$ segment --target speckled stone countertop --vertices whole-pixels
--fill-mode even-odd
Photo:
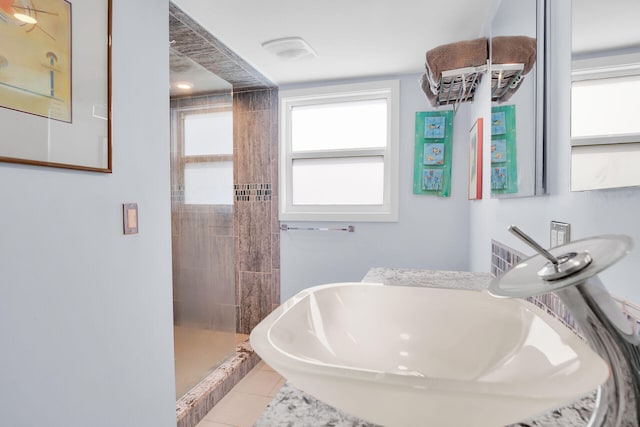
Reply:
[[[488,273],[476,273],[456,271],[421,270],[411,269],[386,268],[371,268],[364,277],[362,281],[366,282],[381,283],[387,285],[396,286],[432,287],[443,288],[477,290],[483,290],[487,288],[493,277]]]
[[[286,383],[274,398],[253,427],[378,427],[379,426],[351,416],[318,400],[306,393]],[[406,286],[435,287],[474,290],[480,291],[487,288],[493,276],[487,273],[475,273],[452,271],[441,271],[383,268],[371,268],[362,281],[395,286]],[[595,403],[595,393],[566,407],[521,422],[508,427],[582,427],[587,425]]]

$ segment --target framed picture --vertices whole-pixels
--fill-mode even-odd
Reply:
[[[451,186],[453,123],[453,110],[416,112],[415,123],[414,166],[413,194],[430,195],[441,197],[450,197]]]
[[[111,172],[111,0],[28,0],[0,1],[0,38],[3,42],[0,51],[0,121],[5,124],[0,141],[0,161],[104,172]]]
[[[482,142],[483,122],[483,118],[478,118],[472,127],[469,134],[469,179],[468,196],[469,200],[482,199]]]
[[[518,192],[518,169],[516,127],[516,105],[502,105],[497,107],[492,107],[491,122],[492,133],[491,140],[491,195],[513,194]]]

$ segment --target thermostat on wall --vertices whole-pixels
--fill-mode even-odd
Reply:
[[[123,222],[124,234],[138,234],[138,208],[137,203],[124,203],[123,206]]]

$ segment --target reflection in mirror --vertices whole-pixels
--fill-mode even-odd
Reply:
[[[545,194],[544,135],[543,110],[544,102],[544,0],[497,0],[494,4],[495,13],[491,25],[491,42],[490,46],[492,90],[491,139],[491,197],[524,197]]]
[[[571,191],[577,191],[635,186],[640,185],[640,170],[637,166],[640,162],[640,122],[636,119],[640,108],[640,33],[637,26],[637,18],[640,14],[640,3],[636,0],[614,0],[607,2],[591,0],[573,1],[572,16],[572,50]],[[597,21],[597,30],[593,27]]]

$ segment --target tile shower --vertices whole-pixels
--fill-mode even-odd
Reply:
[[[174,263],[174,270],[192,283],[193,295],[183,292],[185,286],[174,288],[174,303],[186,309],[176,315],[176,325],[200,312],[211,323],[222,322],[226,340],[231,342],[229,331],[235,333],[238,344],[229,348],[225,342],[223,353],[232,356],[217,361],[199,374],[205,378],[176,401],[177,427],[193,427],[259,360],[246,340],[246,334],[279,303],[280,262],[279,255],[279,233],[277,213],[278,194],[277,181],[277,89],[273,83],[227,47],[173,3],[169,3],[169,30],[172,50],[182,57],[195,62],[200,70],[206,70],[230,84],[233,89],[223,93],[214,92],[202,96],[182,97],[171,101],[171,108],[208,109],[221,104],[231,105],[233,122],[233,153],[227,157],[233,164],[228,206],[199,207],[207,214],[189,224],[195,225],[190,237],[200,244],[196,253],[186,251],[181,255],[188,264],[201,257],[208,259],[210,265],[199,269],[185,269]],[[171,188],[172,205],[184,204],[187,193],[178,180]],[[223,278],[204,285],[203,271],[217,270]],[[186,208],[182,208],[175,223],[186,222],[191,212]],[[178,237],[177,241],[180,245],[186,238]],[[184,299],[190,299],[192,304],[186,305]],[[220,284],[224,284],[224,290],[217,289]]]
[[[233,202],[230,181],[226,193],[204,183],[212,178],[231,180],[232,156],[233,152],[231,104],[232,98],[230,92],[221,94],[182,99],[171,99],[171,191],[174,329],[174,341],[177,399],[198,383],[212,370],[234,353],[236,341],[235,332],[235,279],[234,256],[235,247]],[[204,127],[201,122],[215,122],[217,117],[221,124],[217,127]],[[225,136],[228,141],[220,142]],[[208,138],[203,135],[213,133]]]
[[[172,121],[172,221],[176,374],[178,407],[179,425],[191,425],[224,395],[258,359],[247,345],[240,343],[236,346],[236,334],[246,334],[279,303],[279,232],[277,215],[277,89],[263,89],[171,99]],[[180,142],[180,115],[187,112],[213,111],[232,107],[233,127],[233,176],[230,204],[190,204],[184,177],[186,159]]]

